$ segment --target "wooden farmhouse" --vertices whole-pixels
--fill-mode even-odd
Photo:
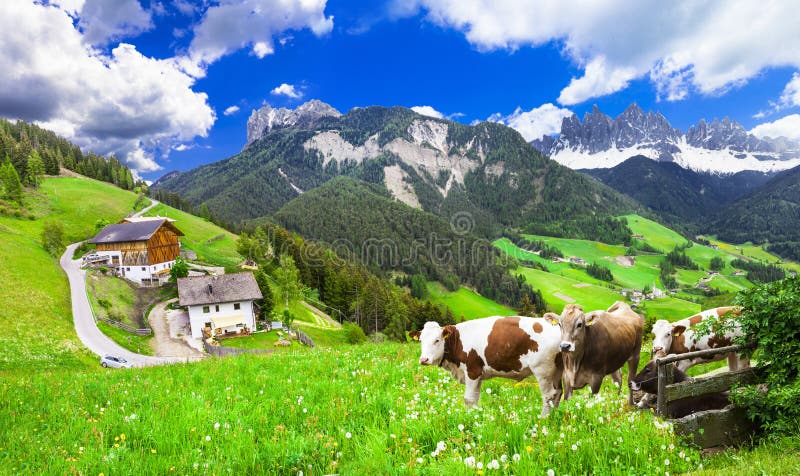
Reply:
[[[264,298],[252,273],[248,272],[212,276],[198,276],[179,278],[177,283],[178,287],[179,304],[188,308],[191,329],[193,338],[202,338],[204,331],[210,336],[215,336],[238,333],[247,330],[252,332],[256,330],[255,320],[257,307],[253,301]]]
[[[127,219],[119,223],[106,226],[88,242],[96,245],[96,254],[105,260],[105,264],[115,269],[117,275],[144,286],[159,286],[168,280],[171,269],[180,253],[179,237],[184,235],[169,219],[155,217],[146,219]]]

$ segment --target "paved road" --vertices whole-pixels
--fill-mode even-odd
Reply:
[[[68,246],[60,260],[60,265],[68,276],[70,287],[73,319],[77,335],[87,348],[99,356],[109,354],[123,357],[137,367],[166,364],[190,361],[196,359],[158,357],[153,357],[135,353],[120,346],[100,331],[97,326],[90,307],[86,291],[86,272],[81,267],[81,260],[73,260],[72,257],[75,249],[81,243],[75,243]],[[140,215],[159,202],[154,200],[151,206],[139,212],[136,216]]]

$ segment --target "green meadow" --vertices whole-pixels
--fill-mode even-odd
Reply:
[[[446,306],[453,312],[454,316],[458,319],[462,317],[467,320],[483,317],[498,315],[504,316],[517,315],[517,311],[484,297],[469,289],[462,287],[454,292],[449,292],[444,286],[437,282],[428,282],[427,286],[429,295],[428,300],[433,303]]]
[[[560,313],[566,304],[574,303],[579,304],[586,310],[606,309],[615,302],[624,299],[616,290],[580,281],[554,273],[550,273],[535,269],[520,267],[514,272],[524,276],[528,283],[536,289],[540,290],[549,307],[553,312]]]

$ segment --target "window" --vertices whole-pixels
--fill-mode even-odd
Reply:
[[[130,267],[126,267],[126,271],[130,271]]]
[[[203,309],[203,313],[209,313],[210,311],[210,307],[208,306],[203,306],[202,311]]]
[[[146,267],[141,267],[142,272],[143,271],[146,271]]]
[[[219,312],[220,308],[219,310],[219,305],[215,305],[215,312]]]
[[[240,303],[234,303],[234,310],[240,310]]]

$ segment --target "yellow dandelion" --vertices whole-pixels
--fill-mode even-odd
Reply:
[[[526,445],[526,450],[527,452],[531,452],[532,450],[532,448],[529,444],[527,447]]]
[[[123,433],[121,435],[120,433],[120,438],[123,442],[126,438],[126,437],[124,433]]]
[[[157,450],[155,449],[151,449],[151,454],[156,454],[157,452]]]

